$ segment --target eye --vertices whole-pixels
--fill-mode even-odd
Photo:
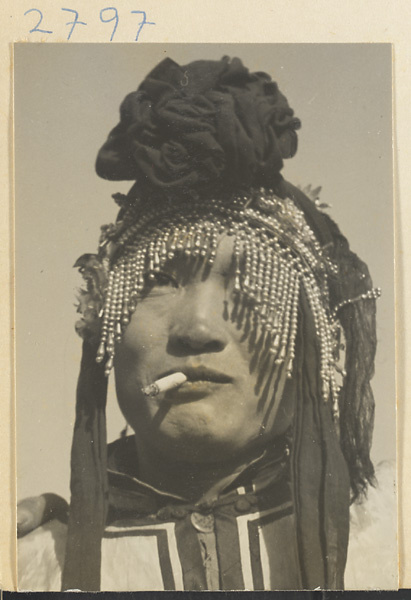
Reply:
[[[165,287],[170,286],[178,289],[179,285],[176,279],[167,273],[163,271],[147,271],[144,276],[146,285],[149,287]]]

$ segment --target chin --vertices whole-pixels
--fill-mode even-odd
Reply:
[[[164,421],[157,430],[150,430],[148,443],[158,451],[170,458],[171,457],[178,461],[197,463],[212,463],[231,459],[252,449],[256,446],[256,436],[245,439],[239,434],[243,433],[237,427],[227,428],[225,421],[221,419],[217,422],[211,423],[205,419],[198,418],[189,422]]]

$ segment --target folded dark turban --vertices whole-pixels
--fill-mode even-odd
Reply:
[[[248,190],[252,187],[274,187],[285,158],[293,157],[297,149],[297,130],[301,125],[276,85],[266,73],[250,73],[237,58],[224,58],[219,61],[196,61],[182,67],[168,58],[164,60],[149,74],[136,91],[127,96],[120,107],[120,123],[113,129],[98,155],[96,169],[101,177],[112,180],[136,180],[134,192],[141,197],[163,195],[167,196],[191,194],[200,195],[224,190],[233,191]]]

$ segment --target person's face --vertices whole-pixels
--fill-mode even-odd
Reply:
[[[290,401],[281,401],[286,369],[276,367],[262,341],[261,328],[255,328],[254,318],[234,294],[233,239],[224,235],[220,240],[214,264],[207,267],[203,260],[182,256],[171,260],[147,287],[116,350],[115,367],[116,386],[120,408],[141,442],[172,458],[197,462],[210,462],[248,453],[264,446],[268,439],[285,431],[291,420],[292,407]],[[189,380],[180,387],[153,397],[146,397],[141,389],[160,378],[178,370],[184,372]]]

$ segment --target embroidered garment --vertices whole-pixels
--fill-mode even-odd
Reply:
[[[295,519],[288,476],[288,446],[282,438],[274,449],[249,465],[214,498],[207,495],[194,505],[180,497],[162,492],[140,481],[132,474],[135,461],[134,439],[130,437],[116,442],[109,447],[108,469],[110,488],[109,524],[105,531],[102,544],[101,586],[103,590],[118,591],[161,590],[247,590],[294,589],[301,586],[298,553],[295,536]],[[56,520],[31,533],[20,541],[20,589],[59,589],[64,553],[65,526]],[[45,549],[43,553],[35,552],[40,536]],[[38,581],[33,585],[33,574]]]
[[[164,589],[164,581],[169,585],[172,575],[176,589],[183,589],[184,579],[188,564],[194,564],[189,584],[194,584],[195,578],[200,572],[203,582],[209,582],[210,587],[217,582],[218,572],[215,567],[217,553],[212,544],[212,535],[197,530],[197,541],[194,534],[186,537],[177,545],[177,536],[186,535],[188,527],[184,527],[185,511],[174,507],[176,517],[161,521],[147,529],[124,522],[110,525],[103,540],[103,560],[102,579],[106,589],[138,590],[154,581],[155,589]],[[393,581],[395,553],[395,497],[392,491],[395,474],[395,464],[384,463],[377,469],[378,489],[370,488],[367,502],[353,505],[351,512],[351,525],[345,581],[345,589],[386,589]],[[251,498],[256,496],[248,487],[239,486],[231,496],[237,498],[232,505],[235,509],[226,521],[234,533],[233,523],[237,524],[239,535],[236,539],[244,542],[234,547],[222,541],[220,548],[228,549],[228,557],[237,557],[235,575],[241,575],[246,588],[252,581],[251,590],[254,583],[254,575],[263,577],[263,583],[267,588],[267,567],[272,568],[273,562],[269,559],[275,551],[277,561],[284,557],[284,568],[290,573],[291,554],[289,545],[281,545],[270,537],[271,545],[267,546],[268,536],[264,537],[267,527],[266,522],[271,519],[278,533],[287,535],[287,526],[293,518],[292,512],[283,514],[292,509],[274,507],[269,515],[258,514]],[[18,566],[19,578],[19,590],[44,591],[59,591],[61,587],[61,576],[68,526],[55,519],[41,526],[19,540]],[[133,495],[124,489],[122,495],[124,501]],[[160,503],[164,501],[165,496],[159,493]],[[194,539],[196,552],[191,555]],[[140,582],[134,586],[137,573]],[[198,560],[198,547],[202,558]],[[149,486],[142,486],[148,493]],[[148,496],[141,494],[141,501]]]

